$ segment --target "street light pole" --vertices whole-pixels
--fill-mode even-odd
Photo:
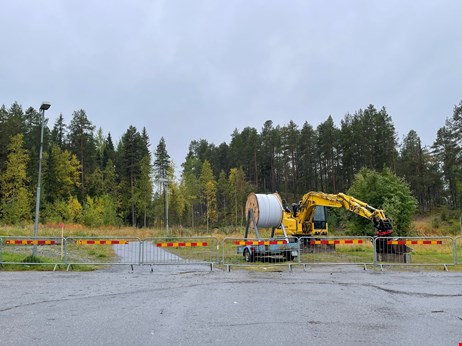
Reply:
[[[40,121],[41,119],[41,134],[40,141],[39,158],[38,179],[37,186],[36,205],[35,216],[34,233],[34,237],[38,237],[38,228],[39,214],[40,200],[41,178],[42,163],[43,145],[44,130],[45,116],[45,110],[49,109],[51,105],[49,102],[42,102],[40,107],[41,115]],[[36,248],[34,245],[34,256],[36,253]]]

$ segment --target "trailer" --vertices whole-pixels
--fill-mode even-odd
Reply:
[[[266,261],[293,261],[298,255],[299,251],[297,242],[291,242],[287,239],[266,239],[264,240],[248,240],[242,241],[243,245],[237,247],[237,253],[243,255],[246,262],[254,262],[255,260]]]
[[[268,225],[267,221],[263,222],[254,216],[255,208],[247,208],[247,216],[245,234],[244,240],[236,242],[238,254],[242,254],[246,262],[254,262],[255,260],[266,261],[292,261],[299,256],[299,244],[296,238],[290,238],[288,237],[283,224],[279,222],[279,224],[283,231],[283,236],[279,236],[275,237],[275,227],[272,228],[271,238],[265,239],[261,238],[258,229],[258,225],[263,225],[263,227]],[[251,226],[254,229],[256,238],[252,239],[249,238],[249,230]]]

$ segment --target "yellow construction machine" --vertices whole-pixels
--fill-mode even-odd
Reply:
[[[326,236],[328,232],[327,214],[326,207],[338,208],[342,208],[372,221],[377,231],[376,235],[382,237],[389,237],[392,233],[392,225],[390,220],[385,214],[383,210],[377,209],[351,196],[342,193],[334,194],[328,194],[321,192],[308,192],[303,197],[298,204],[295,203],[290,206],[283,200],[279,198],[283,205],[282,223],[288,235],[297,237],[308,236]],[[276,234],[280,233],[276,229]]]

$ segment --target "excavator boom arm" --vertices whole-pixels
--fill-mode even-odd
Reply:
[[[305,194],[299,204],[297,217],[300,224],[311,223],[313,219],[314,213],[317,206],[331,207],[338,208],[343,208],[359,216],[373,221],[375,227],[380,235],[392,233],[392,226],[390,221],[386,216],[383,210],[377,209],[353,197],[342,193],[336,194],[328,194],[320,192],[310,192]]]

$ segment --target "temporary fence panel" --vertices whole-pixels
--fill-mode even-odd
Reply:
[[[323,238],[315,237],[302,237],[300,240],[301,255],[299,261],[305,265],[313,265],[317,264],[322,265],[331,264],[340,265],[338,264],[371,265],[374,263],[374,252],[373,239],[370,237],[327,237]]]
[[[377,237],[374,241],[376,252],[376,264],[381,266],[386,265],[412,265],[416,266],[423,265],[428,266],[435,265],[446,266],[455,264],[455,259],[453,239],[449,237],[405,237],[395,238]]]
[[[44,265],[54,265],[64,263],[64,256],[65,258],[64,248],[65,238],[49,237],[30,237],[2,236],[0,243],[0,259],[2,264]]]
[[[219,247],[217,238],[213,237],[158,237],[144,239],[141,259],[141,263],[147,265],[174,265],[197,264],[205,264],[212,265],[218,262]]]
[[[298,263],[299,252],[299,244],[297,238],[270,238],[262,239],[224,238],[222,249],[223,264],[229,268],[230,265],[278,265],[286,265]]]
[[[454,238],[454,244],[455,262],[457,264],[462,264],[462,238],[461,236]]]
[[[135,237],[119,237],[115,238],[103,237],[68,237],[66,243],[66,263],[70,265],[105,265],[109,264],[114,265],[136,265],[140,264],[141,246],[142,243],[140,239]]]

